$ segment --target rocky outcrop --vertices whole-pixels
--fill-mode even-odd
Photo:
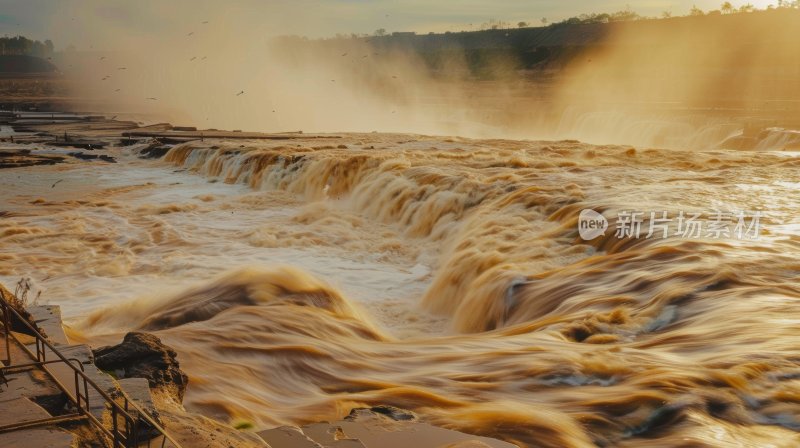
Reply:
[[[5,168],[16,168],[40,165],[51,165],[63,162],[65,158],[57,155],[31,154],[30,149],[0,148],[0,169]]]
[[[138,332],[130,332],[124,338],[123,342],[115,346],[102,347],[94,351],[95,364],[98,368],[110,372],[118,378],[146,378],[151,389],[157,389],[164,392],[173,397],[178,404],[182,401],[188,381],[188,377],[180,368],[175,351],[162,343],[159,338],[151,334]]]
[[[371,416],[383,416],[395,421],[410,421],[417,420],[417,416],[414,412],[387,405],[379,405],[368,408],[353,408],[350,413],[344,420],[354,421]]]

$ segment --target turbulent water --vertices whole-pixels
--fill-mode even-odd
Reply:
[[[71,164],[0,171],[3,214],[0,223],[0,281],[12,285],[22,276],[32,276],[39,301],[60,303],[76,337],[97,344],[112,342],[129,330],[150,330],[176,349],[190,380],[185,406],[224,421],[246,419],[259,428],[337,418],[364,404],[388,404],[414,410],[432,423],[530,446],[565,447],[614,446],[797,446],[800,442],[800,357],[798,338],[800,303],[800,154],[789,152],[683,151],[553,142],[447,139],[405,135],[361,134],[321,139],[187,143],[173,148],[162,161],[138,160],[136,147],[121,150],[116,165]],[[662,237],[661,230],[646,238],[650,213],[701,213],[707,227],[718,210],[736,216],[737,210],[762,214],[756,238],[734,234]],[[611,222],[605,235],[586,242],[578,235],[579,214],[586,208],[600,212]],[[645,213],[640,237],[616,237],[624,212]]]

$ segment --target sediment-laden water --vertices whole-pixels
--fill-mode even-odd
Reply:
[[[35,287],[28,297],[61,305],[76,338],[99,344],[112,342],[129,330],[151,331],[175,348],[190,379],[185,406],[221,420],[247,419],[259,428],[337,418],[364,404],[388,404],[414,410],[432,423],[530,446],[795,446],[800,444],[800,220],[800,153],[785,152],[683,151],[588,145],[572,141],[552,142],[449,139],[408,135],[359,134],[327,139],[187,143],[175,147],[160,161],[137,159],[137,147],[122,150],[114,165],[68,164],[1,171],[0,280],[12,286],[22,275],[31,277]],[[579,215],[586,208],[602,213],[610,225],[604,236],[587,241],[578,236]],[[643,217],[640,236],[617,237],[631,212]],[[697,215],[703,229],[693,235],[677,217]],[[651,214],[672,220],[650,232]]]

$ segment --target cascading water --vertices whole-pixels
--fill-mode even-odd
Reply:
[[[790,153],[636,149],[626,146],[593,146],[576,142],[446,139],[403,135],[356,134],[292,142],[192,142],[173,147],[160,163],[136,159],[136,146],[89,185],[82,165],[30,168],[29,175],[48,190],[5,182],[3,192],[10,213],[0,224],[0,274],[7,283],[35,266],[49,275],[35,281],[44,299],[61,302],[76,337],[96,344],[111,343],[130,330],[152,331],[175,349],[190,378],[186,407],[223,420],[248,419],[258,427],[336,419],[360,405],[389,404],[414,410],[433,423],[530,446],[627,446],[693,444],[699,446],[798,442],[796,339],[800,237],[792,223],[799,204],[795,176],[800,161]],[[623,211],[678,213],[747,210],[763,212],[761,238],[617,238],[613,233]],[[578,237],[578,217],[583,209],[594,209],[610,220],[607,235],[587,242]],[[59,194],[48,188],[57,177],[66,188]]]

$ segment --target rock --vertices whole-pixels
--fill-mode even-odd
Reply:
[[[4,148],[0,150],[0,169],[5,168],[13,168],[43,165],[51,165],[62,162],[66,159],[60,156],[37,154],[32,154],[30,150],[26,149],[14,149]]]
[[[182,401],[189,377],[180,369],[176,352],[162,343],[158,337],[148,333],[130,332],[125,337],[122,343],[111,347],[103,347],[94,351],[95,359],[95,365],[102,370],[113,372],[118,378],[146,378],[151,389],[161,389],[173,396],[179,404]]]
[[[163,157],[173,147],[168,145],[164,145],[158,141],[152,142],[146,147],[139,151],[140,158],[147,159],[145,158],[153,159],[157,159]]]
[[[345,420],[353,421],[368,416],[378,414],[389,418],[396,421],[408,421],[417,420],[417,415],[413,412],[388,405],[379,405],[368,408],[353,408]]]

